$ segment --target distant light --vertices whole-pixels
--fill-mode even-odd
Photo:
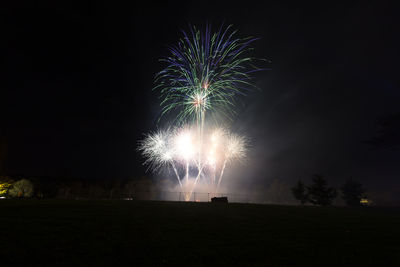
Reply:
[[[361,199],[360,200],[360,204],[364,205],[368,205],[372,204],[372,201],[367,199],[368,198],[363,198]]]

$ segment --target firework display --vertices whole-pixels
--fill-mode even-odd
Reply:
[[[190,27],[189,33],[183,31],[183,37],[176,46],[170,47],[170,56],[163,59],[167,66],[157,74],[155,80],[156,84],[155,88],[161,92],[162,117],[168,113],[175,114],[172,124],[174,127],[148,134],[139,144],[138,149],[146,159],[145,163],[151,171],[159,171],[165,168],[172,168],[181,190],[187,192],[185,199],[189,200],[199,181],[209,186],[209,191],[217,193],[223,179],[226,166],[235,161],[243,160],[246,156],[247,142],[245,137],[233,133],[219,125],[226,125],[230,118],[235,114],[234,107],[238,97],[243,96],[253,86],[251,82],[251,73],[260,69],[253,65],[254,59],[246,56],[251,49],[250,44],[257,39],[253,38],[240,39],[236,37],[236,32],[229,26],[211,34],[211,28],[207,25],[203,33],[195,27]]]
[[[187,199],[190,199],[192,193],[197,184],[200,179],[209,186],[211,192],[217,192],[223,178],[224,171],[228,163],[235,161],[239,161],[245,158],[247,147],[247,140],[242,136],[231,133],[224,129],[220,128],[216,128],[212,130],[206,130],[203,134],[203,142],[199,144],[198,134],[195,128],[185,127],[181,127],[176,130],[172,130],[158,131],[147,135],[144,139],[139,142],[139,149],[146,158],[145,162],[151,170],[155,171],[160,170],[164,167],[171,166],[182,191],[188,192]],[[197,171],[194,177],[190,177],[190,169],[194,167]]]

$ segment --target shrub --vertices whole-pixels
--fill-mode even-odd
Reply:
[[[22,179],[14,183],[9,190],[9,192],[8,192],[11,197],[26,198],[32,197],[33,193],[33,186],[32,182],[26,179]]]

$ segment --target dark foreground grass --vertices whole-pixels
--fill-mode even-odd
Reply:
[[[139,266],[143,265],[154,266],[304,266],[400,266],[400,211],[391,209],[359,209],[281,206],[238,204],[228,204],[160,202],[113,201],[3,200],[0,203],[0,266]]]

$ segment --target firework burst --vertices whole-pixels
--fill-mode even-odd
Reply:
[[[211,29],[208,25],[202,34],[196,27],[191,26],[188,33],[182,30],[183,37],[178,44],[170,48],[170,56],[161,60],[168,65],[156,75],[156,89],[160,89],[162,101],[161,105],[163,109],[162,115],[174,110],[178,110],[177,121],[182,122],[188,120],[194,120],[200,123],[204,116],[206,111],[211,115],[222,114],[229,119],[234,113],[233,107],[238,96],[243,95],[254,86],[251,82],[251,73],[261,69],[254,66],[254,58],[246,56],[251,49],[250,44],[257,39],[252,37],[241,39],[236,37],[236,31],[233,31],[231,25],[224,29],[221,27],[216,33],[211,33]]]

